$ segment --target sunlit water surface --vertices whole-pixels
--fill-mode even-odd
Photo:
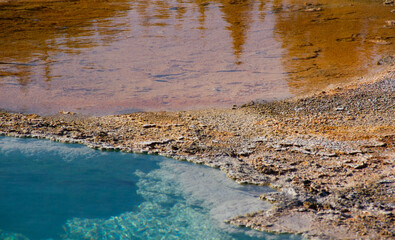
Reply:
[[[98,114],[107,114],[153,110],[182,110],[207,107],[226,107],[258,99],[279,99],[320,89],[333,83],[344,82],[348,78],[364,74],[375,65],[379,58],[394,52],[394,27],[389,21],[394,20],[393,6],[384,6],[382,0],[313,0],[308,2],[299,0],[113,0],[44,1],[40,0],[14,1],[0,0],[0,109],[48,114],[62,110]]]
[[[223,221],[233,216],[270,208],[269,204],[260,200],[258,195],[271,190],[267,187],[243,186],[232,181],[218,170],[158,156],[129,154],[117,152],[102,152],[79,145],[57,143],[41,140],[0,137],[0,239],[176,239],[302,239],[292,235],[275,235],[226,225]]]

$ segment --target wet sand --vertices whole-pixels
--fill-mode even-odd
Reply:
[[[263,201],[273,202],[273,210],[253,213],[229,219],[229,223],[265,231],[299,233],[309,238],[324,239],[362,238],[367,239],[393,239],[395,235],[395,175],[395,101],[395,64],[389,59],[387,66],[378,73],[355,79],[348,84],[338,85],[301,97],[271,102],[253,102],[227,109],[212,109],[172,112],[149,112],[99,117],[87,116],[66,112],[51,116],[42,116],[31,114],[0,113],[0,133],[7,136],[44,138],[56,141],[79,143],[102,150],[158,154],[222,169],[231,178],[240,183],[266,185],[277,188],[278,192],[265,194],[260,197]]]

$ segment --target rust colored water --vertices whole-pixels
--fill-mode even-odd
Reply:
[[[384,6],[381,1],[367,1],[327,0],[306,2],[298,0],[186,0],[124,0],[106,1],[102,0],[58,1],[0,1],[0,108],[8,110],[49,114],[62,110],[96,114],[111,114],[124,112],[158,110],[182,110],[209,107],[225,107],[258,99],[279,99],[316,90],[331,84],[345,81],[349,78],[364,74],[372,68],[380,57],[394,53],[395,31],[389,20],[395,20],[394,6]]]

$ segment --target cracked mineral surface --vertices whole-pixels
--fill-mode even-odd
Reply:
[[[228,219],[229,223],[265,231],[298,233],[310,238],[326,239],[337,238],[393,239],[395,235],[394,219],[395,209],[395,145],[394,141],[395,131],[395,68],[393,64],[377,74],[361,78],[349,85],[333,87],[307,96],[272,102],[251,103],[229,109],[210,109],[194,111],[168,112],[147,112],[101,117],[85,116],[65,111],[53,116],[39,116],[34,114],[0,113],[0,133],[7,136],[45,138],[56,141],[80,143],[98,149],[163,155],[221,169],[231,178],[242,184],[269,185],[279,191],[262,195],[260,199],[273,203],[274,207],[269,211],[262,211]]]

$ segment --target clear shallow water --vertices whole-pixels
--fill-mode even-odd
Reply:
[[[103,0],[55,1],[28,0],[24,1],[0,1],[0,108],[17,111],[45,114],[53,114],[60,110],[99,114],[109,114],[153,110],[183,110],[207,107],[226,107],[258,99],[268,100],[285,98],[292,95],[321,89],[331,84],[345,81],[350,77],[361,75],[370,70],[381,56],[394,53],[394,27],[385,23],[394,19],[393,6],[383,6],[382,0],[313,0],[308,2],[300,0],[128,0],[107,1]]]
[[[223,223],[224,220],[236,215],[269,208],[268,204],[258,199],[259,194],[271,190],[267,187],[245,186],[234,183],[218,170],[157,156],[129,154],[117,152],[102,152],[78,145],[57,143],[41,140],[0,137],[0,239],[11,237],[18,239],[25,237],[32,239],[212,239],[301,239],[292,235],[276,235],[233,227]]]

